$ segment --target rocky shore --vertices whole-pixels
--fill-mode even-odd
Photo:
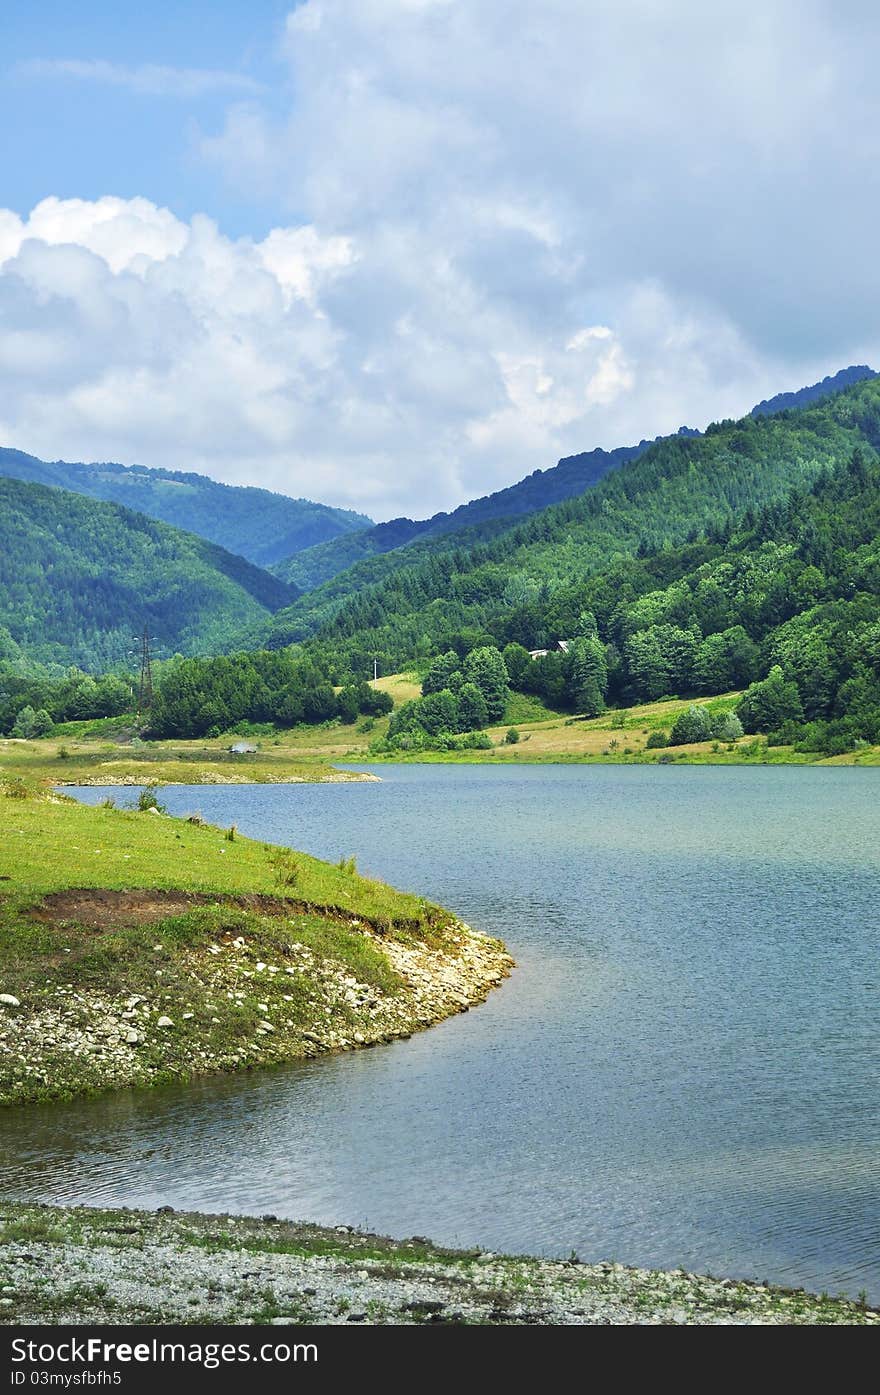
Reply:
[[[373,773],[329,767],[315,767],[306,774],[289,773],[283,770],[275,771],[262,765],[237,770],[229,768],[195,764],[186,770],[186,780],[162,777],[162,787],[209,785],[282,784],[320,784],[366,782],[380,782],[381,778]],[[148,765],[135,772],[120,773],[111,767],[120,765],[120,761],[110,761],[80,772],[73,778],[55,778],[53,782],[57,788],[98,787],[141,788],[153,780],[153,773]]]
[[[351,965],[321,954],[298,938],[298,922],[309,928],[309,918],[294,913],[294,905],[256,897],[240,931],[233,911],[216,937],[171,956],[162,935],[163,922],[191,907],[197,898],[176,893],[115,893],[107,891],[74,893],[44,903],[62,926],[70,919],[98,929],[127,915],[141,924],[155,922],[154,972],[138,977],[138,992],[126,987],[113,993],[82,983],[35,984],[33,993],[0,993],[0,1104],[65,1097],[112,1088],[151,1084],[203,1074],[264,1067],[333,1051],[348,1051],[400,1039],[482,1002],[510,971],[514,962],[502,944],[457,921],[446,927],[429,942],[415,936],[391,937],[356,917],[345,923],[346,934],[382,956],[389,968],[385,977],[360,978]],[[168,992],[171,972],[175,975],[174,997]]]
[[[0,1202],[0,1324],[46,1323],[403,1324],[608,1325],[878,1325],[880,1313],[853,1301],[678,1271],[649,1271],[607,1262],[556,1261],[444,1249],[419,1236],[397,1241],[351,1230],[235,1216],[92,1210]]]

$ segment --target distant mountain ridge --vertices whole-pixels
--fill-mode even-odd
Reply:
[[[599,448],[560,459],[555,467],[536,471],[511,486],[462,505],[450,513],[440,513],[421,521],[402,517],[316,545],[270,567],[276,575],[296,585],[302,591],[312,591],[359,562],[420,542],[507,519],[511,522],[582,494],[613,470],[640,457],[653,446],[672,439],[698,437],[703,433],[684,425],[674,434],[641,441],[637,445],[606,450]],[[771,415],[793,408],[803,407],[844,390],[877,374],[866,365],[852,366],[796,392],[782,393],[753,407],[750,416]]]
[[[350,531],[372,526],[367,516],[303,499],[295,499],[257,487],[226,485],[201,474],[140,466],[126,466],[116,463],[46,462],[19,450],[0,447],[0,475],[57,488],[118,504],[196,534],[264,568],[309,547],[328,541]]]
[[[0,477],[0,627],[20,650],[38,661],[78,665],[94,673],[128,661],[137,636],[147,625],[160,654],[224,652],[246,631],[267,623],[273,613],[294,599],[297,593],[264,570],[204,539],[115,504],[44,485]]]
[[[823,398],[844,390],[862,381],[878,376],[875,370],[866,365],[854,365],[839,371],[834,375],[826,376],[822,381],[795,391],[783,392],[763,401],[752,408],[750,415],[755,416],[775,414],[779,412],[806,406]]]
[[[873,375],[804,408],[712,423],[703,434],[665,437],[582,493],[481,536],[478,528],[440,540],[422,539],[392,554],[365,560],[273,616],[267,638],[272,647],[306,640],[319,652],[360,674],[375,659],[390,673],[417,655],[469,643],[482,644],[500,615],[508,638],[533,646],[534,630],[529,615],[537,604],[547,611],[547,597],[570,588],[619,557],[640,555],[682,545],[705,530],[721,531],[749,512],[778,503],[798,489],[808,489],[825,471],[834,470],[859,449],[880,453],[880,377]],[[557,634],[569,635],[578,613],[553,621]]]
[[[611,470],[645,452],[654,442],[643,439],[639,444],[607,451],[600,448],[563,458],[553,468],[538,469],[513,485],[461,505],[452,512],[440,512],[425,520],[414,520],[402,517],[318,545],[271,567],[274,574],[304,590],[311,590],[358,562],[419,542],[506,520],[512,521],[584,492]],[[678,435],[699,434],[683,426]]]

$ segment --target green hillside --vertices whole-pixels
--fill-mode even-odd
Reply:
[[[200,474],[110,463],[45,462],[18,450],[0,447],[0,475],[46,485],[120,504],[203,537],[263,567],[305,549],[371,525],[371,520],[364,515],[256,488],[225,485]]]
[[[0,627],[34,660],[79,665],[94,672],[120,663],[132,650],[134,637],[147,625],[159,651],[191,653],[226,649],[243,629],[263,623],[296,592],[251,563],[193,535],[118,506],[41,485],[0,478]]]
[[[867,365],[853,365],[825,378],[819,382],[798,390],[780,393],[757,404],[752,410],[751,416],[774,414],[778,412],[808,406],[828,396],[845,389],[861,381],[878,376],[876,372]]]
[[[480,729],[511,718],[511,688],[575,719],[599,718],[609,705],[639,711],[653,729],[645,750],[704,743],[733,753],[743,734],[766,736],[760,747],[793,747],[797,756],[836,757],[880,744],[880,467],[866,450],[856,449],[844,463],[756,515],[750,510],[740,525],[711,530],[698,540],[648,556],[623,558],[567,587],[535,597],[527,606],[487,614],[487,634],[453,636],[453,646],[433,659],[423,674],[421,693],[395,710],[385,734],[373,743],[374,755],[495,750]],[[671,694],[692,702],[664,721]]]
[[[546,471],[539,469],[514,485],[462,505],[450,513],[439,513],[427,519],[418,521],[403,517],[347,534],[309,548],[272,567],[276,575],[295,584],[301,590],[313,589],[359,562],[422,542],[438,540],[469,530],[473,538],[475,528],[488,535],[524,516],[581,493],[617,466],[642,454],[651,443],[643,440],[639,445],[607,451],[597,449],[560,460],[556,466]]]
[[[366,673],[375,656],[384,671],[393,672],[412,659],[444,649],[463,635],[475,640],[517,617],[517,638],[527,645],[541,642],[535,614],[545,615],[553,597],[625,557],[675,547],[704,531],[727,528],[749,509],[759,510],[786,498],[793,489],[808,487],[824,472],[847,460],[858,446],[872,453],[880,442],[880,380],[874,377],[808,408],[714,424],[699,438],[667,438],[608,475],[584,495],[538,513],[494,539],[475,546],[455,546],[456,537],[437,555],[372,559],[299,600],[272,620],[270,642],[276,645],[312,637],[314,646],[357,673]],[[383,578],[370,574],[378,561],[395,568]]]
[[[683,426],[674,437],[658,437],[654,442],[643,440],[637,445],[610,450],[596,449],[566,457],[548,470],[538,470],[509,487],[421,521],[400,518],[346,534],[304,550],[272,567],[275,574],[304,591],[312,590],[362,561],[390,553],[396,554],[387,566],[358,574],[358,584],[378,579],[409,560],[404,550],[426,542],[431,552],[486,539],[516,524],[519,519],[584,493],[611,471],[644,455],[652,445],[701,435],[697,431]],[[865,365],[849,367],[795,392],[782,393],[753,407],[751,416],[768,415],[813,404],[877,374]],[[325,592],[319,604],[326,615],[326,602],[345,592],[345,581],[340,592]],[[467,538],[457,537],[467,529]]]
[[[804,751],[840,754],[861,742],[880,743],[880,468],[876,455],[865,447],[819,477],[810,490],[798,489],[756,515],[751,509],[739,525],[710,531],[696,541],[646,557],[624,559],[533,606],[528,621],[543,646],[564,635],[574,636],[566,654],[552,652],[535,664],[516,643],[525,615],[495,616],[493,627],[512,679],[523,689],[569,709],[595,716],[607,701],[627,705],[674,694],[712,695],[747,689],[737,711],[746,731],[770,733]],[[706,739],[698,721],[686,741]]]

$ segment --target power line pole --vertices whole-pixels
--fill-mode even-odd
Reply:
[[[373,678],[375,682],[378,677],[378,659],[374,657],[373,663],[373,667],[374,671]]]
[[[140,673],[138,704],[138,715],[140,715],[152,706],[153,694],[152,664],[148,629],[145,625],[141,639],[141,650]]]

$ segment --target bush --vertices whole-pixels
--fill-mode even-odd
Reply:
[[[741,738],[744,734],[742,724],[733,709],[728,709],[714,715],[711,724],[712,736],[719,741],[732,742]]]
[[[679,715],[673,726],[670,737],[670,744],[675,745],[691,744],[711,740],[713,735],[711,716],[703,706],[692,705]]]
[[[505,744],[517,744],[520,739],[520,733],[516,727],[510,727],[505,736]]]
[[[787,722],[802,722],[803,710],[797,685],[792,681],[786,680],[782,668],[777,665],[772,667],[766,679],[751,685],[744,694],[736,710],[745,731],[750,733],[776,731]]]
[[[167,813],[166,805],[161,804],[158,798],[158,786],[154,784],[148,784],[141,791],[138,797],[136,807],[139,812],[146,812],[154,809],[160,813]]]
[[[654,749],[666,747],[669,743],[667,735],[664,731],[658,730],[650,733],[646,745],[646,749]]]

